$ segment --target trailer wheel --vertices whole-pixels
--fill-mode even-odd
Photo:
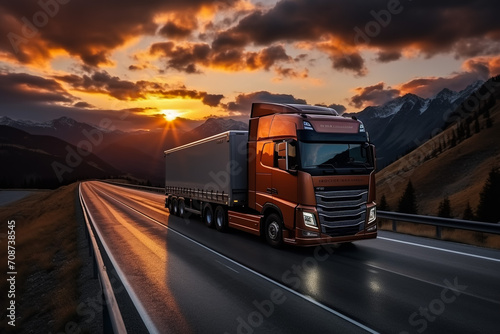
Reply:
[[[227,212],[223,206],[219,205],[218,205],[215,210],[215,228],[220,232],[225,232],[227,229],[228,224],[227,223],[228,219],[227,216]]]
[[[170,196],[168,198],[168,209],[170,214],[173,214],[173,198],[174,197]]]
[[[211,228],[214,224],[214,216],[212,206],[208,203],[206,204],[205,205],[203,211],[203,220],[206,226]]]
[[[176,198],[175,197],[172,201],[172,209],[171,213],[173,213],[173,215],[178,216],[179,210],[178,203],[178,199]]]
[[[272,213],[266,218],[265,223],[265,231],[264,231],[267,243],[273,247],[278,248],[283,245],[283,224],[281,219],[279,215]]]
[[[179,199],[178,204],[178,213],[179,217],[183,218],[185,215],[185,203],[183,199]]]

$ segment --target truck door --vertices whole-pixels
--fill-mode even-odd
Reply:
[[[272,181],[273,203],[274,204],[279,207],[282,213],[285,227],[289,229],[294,229],[295,221],[295,209],[298,203],[297,182],[297,158],[296,149],[297,145],[295,140],[281,140],[274,143],[274,167],[272,170]]]

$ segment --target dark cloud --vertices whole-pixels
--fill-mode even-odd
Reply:
[[[196,27],[196,25],[184,26],[183,26],[171,21],[168,21],[159,31],[159,33],[164,36],[168,38],[177,39],[188,38]]]
[[[249,115],[251,108],[252,103],[257,102],[287,103],[306,104],[306,100],[296,98],[292,95],[288,94],[277,94],[271,93],[267,91],[260,91],[247,94],[241,94],[236,97],[234,101],[230,102],[224,106],[227,111],[231,114],[238,114]]]
[[[106,1],[91,0],[87,1],[69,1],[65,4],[61,4],[57,1],[38,1],[21,0],[17,1],[3,1],[0,5],[0,35],[7,38],[0,39],[0,52],[18,60],[27,63],[50,58],[49,49],[63,49],[71,55],[78,57],[86,64],[93,66],[110,63],[110,55],[113,50],[122,45],[131,38],[146,35],[155,35],[158,26],[154,19],[161,13],[176,13],[183,16],[190,15],[195,18],[196,13],[203,8],[228,8],[236,1],[228,0],[221,1],[205,0],[153,0],[145,2],[112,0]],[[176,25],[177,29],[167,24],[162,31],[166,34],[179,34],[183,26]]]
[[[80,101],[82,102],[78,102],[73,105],[74,107],[78,108],[91,109],[96,107],[86,102]]]
[[[202,98],[202,102],[206,105],[213,107],[217,107],[220,103],[221,101],[224,97],[224,95],[218,94],[207,94]]]
[[[227,70],[234,70],[251,69],[249,70],[263,69],[268,70],[279,62],[293,62],[293,59],[286,52],[285,48],[281,45],[274,45],[264,48],[257,52],[249,52],[239,48],[222,49],[216,50],[206,43],[187,43],[177,44],[170,41],[168,42],[156,43],[152,45],[149,50],[150,54],[159,56],[161,58],[165,59],[167,68],[171,68],[188,73],[202,73],[198,65],[209,67],[223,68]]]
[[[155,43],[150,48],[150,53],[154,54],[166,59],[167,64],[167,68],[173,68],[179,71],[183,71],[187,73],[198,73],[197,64],[201,64],[206,65],[208,60],[209,54],[211,53],[210,46],[204,43],[196,43],[184,45],[177,45],[173,42],[164,42],[162,43]]]
[[[388,101],[397,97],[400,95],[400,91],[397,89],[393,89],[389,87],[386,89],[384,88],[385,84],[382,82],[378,83],[378,84],[366,87],[360,87],[356,88],[357,94],[351,98],[349,104],[357,108],[365,107],[369,105],[381,105]]]
[[[401,54],[393,50],[412,48],[429,57],[439,53],[453,53],[458,57],[466,57],[498,53],[499,46],[500,22],[496,16],[500,9],[500,3],[494,3],[488,0],[435,2],[430,0],[407,2],[381,0],[369,1],[356,0],[345,2],[334,2],[330,0],[291,0],[278,2],[273,8],[265,12],[257,10],[243,18],[235,26],[220,32],[213,42],[214,48],[226,49],[251,45],[269,45],[279,42],[290,42],[301,41],[314,43],[330,39],[336,43],[336,47],[323,48],[318,44],[315,45],[330,55],[334,69],[351,71],[359,75],[366,74],[363,58],[359,52],[360,48],[372,48],[379,51],[377,60],[384,62],[400,59]]]
[[[342,114],[346,109],[347,108],[343,105],[339,104],[333,104],[326,106],[329,108],[331,108],[335,110],[340,114]]]
[[[71,103],[78,99],[65,90],[56,80],[44,78],[24,73],[0,73],[0,100],[3,102],[10,102],[14,103],[19,101],[37,103],[46,103],[50,104],[57,103]]]
[[[172,88],[167,84],[142,80],[135,82],[123,80],[116,76],[112,76],[104,70],[96,71],[80,76],[75,74],[59,76],[54,76],[55,79],[65,82],[74,89],[89,93],[98,93],[108,95],[120,100],[128,100],[132,101],[146,99],[151,96],[168,99],[177,98],[187,98],[199,100],[206,105],[213,107],[218,105],[223,97],[223,95],[211,94],[202,91],[190,90],[183,86],[176,88]]]
[[[401,52],[399,51],[394,51],[388,50],[386,51],[381,51],[377,53],[377,59],[375,59],[379,62],[386,63],[393,61],[399,60],[402,56]]]

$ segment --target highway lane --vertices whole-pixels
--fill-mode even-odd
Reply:
[[[109,221],[120,221],[112,215],[113,210],[126,214],[126,223],[109,228],[110,235],[119,235],[126,225],[133,231],[140,230],[150,237],[133,246],[129,241],[115,241],[130,254],[151,253],[144,259],[158,258],[154,261],[161,269],[151,270],[156,273],[155,290],[166,290],[162,298],[152,298],[165,308],[174,310],[179,328],[182,319],[190,324],[199,318],[214,318],[213,310],[216,305],[227,309],[229,322],[212,321],[214,331],[236,332],[239,319],[243,319],[252,313],[253,302],[269,299],[272,289],[285,290],[271,282],[264,283],[253,275],[243,281],[240,274],[244,270],[225,260],[204,259],[210,252],[174,236],[177,231],[263,275],[273,281],[309,297],[319,303],[377,331],[385,333],[440,333],[445,332],[496,333],[500,308],[500,252],[440,241],[380,232],[380,238],[347,245],[300,249],[288,247],[279,251],[268,247],[256,237],[236,231],[224,234],[208,229],[197,219],[183,219],[168,215],[163,207],[163,196],[155,194],[98,183],[85,183],[83,189],[92,190],[96,196],[94,202],[104,201],[112,207]],[[268,330],[290,332],[286,327],[292,319],[309,322],[301,310],[312,306],[300,306],[293,312],[284,303],[276,306],[273,311],[254,331]],[[329,322],[339,319],[330,313],[320,321],[321,313],[312,312],[310,323],[322,324],[334,332],[360,330],[354,325],[350,328],[337,328]],[[122,212],[121,202],[168,226],[170,231],[160,226],[154,227],[142,215]],[[195,296],[189,292],[184,280],[194,280],[193,284],[204,286]],[[193,308],[192,302],[201,299],[214,307]],[[132,277],[142,277],[139,261],[135,261],[137,268],[131,269]],[[241,290],[251,290],[250,296],[243,297]],[[124,262],[134,262],[133,257]],[[165,301],[175,301],[173,306]],[[308,332],[314,332],[307,324]],[[194,331],[202,330],[195,326]]]
[[[125,201],[141,200],[141,211],[150,210],[149,214],[158,213],[150,198],[140,199],[141,195],[123,194],[123,190],[107,185],[88,182],[82,185],[82,192],[94,222],[115,262],[126,278],[124,285],[130,288],[134,296],[141,304],[139,312],[144,316],[143,320],[150,332],[181,333],[195,332],[200,333],[242,333],[265,332],[304,333],[311,331],[316,333],[329,332],[334,328],[342,332],[365,333],[363,326],[345,320],[326,309],[252,271],[248,270],[227,258],[209,250],[205,247],[124,205]]]

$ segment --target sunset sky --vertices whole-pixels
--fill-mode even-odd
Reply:
[[[17,0],[0,2],[0,116],[37,121],[45,121],[64,116],[95,124],[110,118],[116,126],[124,130],[157,128],[175,117],[188,120],[201,120],[213,116],[247,119],[251,102],[262,101],[308,103],[331,106],[342,112],[357,112],[370,105],[379,105],[390,99],[410,93],[429,98],[445,87],[459,91],[474,81],[500,74],[500,2],[492,0],[465,1],[405,0],[347,1],[319,0],[266,1],[236,0],[153,0],[149,1],[113,0],[43,0],[37,1]]]

